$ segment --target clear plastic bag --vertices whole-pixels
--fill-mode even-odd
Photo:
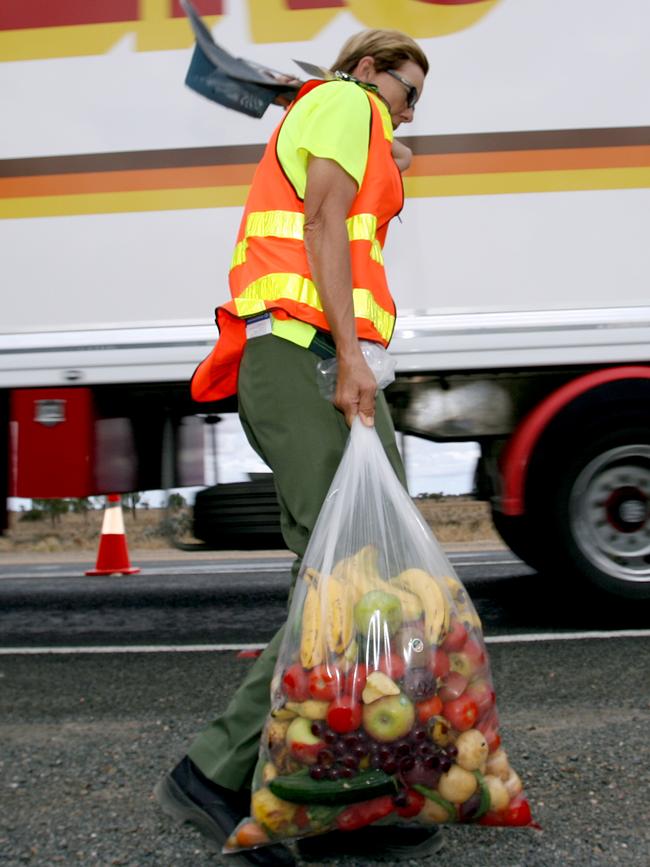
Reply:
[[[377,382],[378,389],[382,390],[394,381],[395,377],[396,362],[384,347],[374,341],[360,340],[361,351]],[[338,363],[336,357],[321,360],[317,365],[317,376],[320,393],[326,400],[333,401],[336,389],[338,369]]]
[[[351,831],[372,823],[418,822],[424,825],[459,822],[501,825],[531,825],[530,807],[522,792],[522,784],[500,745],[499,719],[479,617],[450,564],[390,466],[376,432],[356,419],[342,460],[320,514],[303,561],[271,687],[271,710],[262,735],[251,800],[251,818],[241,823],[223,849],[227,852],[338,829]]]

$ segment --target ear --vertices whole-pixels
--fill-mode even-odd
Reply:
[[[351,74],[358,79],[367,83],[372,82],[373,78],[376,73],[375,62],[373,56],[364,56],[359,61]]]

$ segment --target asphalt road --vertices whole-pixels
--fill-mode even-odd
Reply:
[[[55,864],[178,867],[228,864],[228,860],[207,852],[194,830],[174,827],[158,810],[149,793],[156,781],[184,752],[194,732],[220,711],[252,663],[232,651],[174,652],[172,645],[262,643],[284,617],[289,562],[275,559],[233,564],[148,563],[139,577],[88,580],[77,566],[39,570],[5,565],[0,572],[0,743],[0,865],[50,867]],[[419,860],[418,867],[543,867],[631,865],[645,867],[650,863],[650,640],[642,635],[648,616],[639,606],[595,605],[590,597],[577,599],[521,566],[507,553],[452,558],[483,617],[502,723],[501,734],[512,763],[522,776],[540,829],[448,828],[444,851],[436,858]],[[95,652],[55,652],[76,645],[93,646]],[[605,630],[609,638],[584,638],[584,631]],[[126,649],[131,644],[150,645],[145,653]],[[128,652],[104,652],[106,643]],[[358,859],[339,864],[360,867]],[[49,646],[54,653],[32,652]]]

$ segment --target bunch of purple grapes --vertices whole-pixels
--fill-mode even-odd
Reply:
[[[428,728],[424,726],[415,726],[406,737],[394,742],[385,744],[373,742],[370,749],[370,767],[378,768],[391,775],[397,775],[404,784],[409,785],[419,784],[435,788],[441,775],[450,769],[457,752],[454,746],[441,747],[431,740]]]
[[[324,747],[318,754],[316,763],[310,769],[310,776],[316,780],[335,780],[355,777],[359,773],[361,761],[369,755],[371,740],[362,729],[346,734],[339,734],[328,728],[326,724],[320,721],[315,721],[312,725],[312,733],[323,740]]]
[[[389,775],[397,775],[405,785],[420,784],[435,788],[441,775],[449,770],[457,754],[456,748],[452,745],[441,747],[432,741],[426,726],[415,726],[407,737],[391,743],[381,743],[370,738],[363,730],[341,735],[328,728],[325,723],[317,721],[312,724],[312,733],[323,740],[324,747],[318,754],[316,763],[310,769],[310,776],[316,780],[335,780],[354,777],[359,772],[362,761],[367,758],[369,767],[382,770]]]

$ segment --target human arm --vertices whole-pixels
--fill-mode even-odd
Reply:
[[[413,155],[411,149],[402,143],[395,139],[393,139],[391,152],[400,172],[406,171],[410,166]]]
[[[372,426],[375,409],[376,381],[362,354],[356,331],[352,291],[352,272],[346,219],[357,193],[357,184],[338,163],[329,159],[311,157],[308,164],[304,203],[305,212],[304,241],[311,271],[336,347],[338,374],[334,404],[344,415],[349,426],[355,415],[360,414],[363,422]]]

